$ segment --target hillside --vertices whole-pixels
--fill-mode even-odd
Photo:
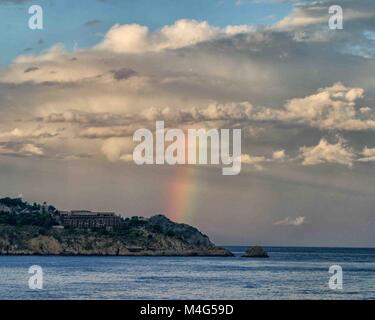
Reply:
[[[232,256],[228,250],[215,246],[206,235],[202,234],[199,230],[189,225],[176,223],[161,215],[157,215],[150,218],[135,217],[123,219],[121,225],[116,228],[100,228],[92,229],[62,228],[58,217],[58,210],[52,206],[33,204],[29,204],[19,199],[0,199],[0,255],[110,255],[133,256],[164,256],[168,255],[175,256]]]

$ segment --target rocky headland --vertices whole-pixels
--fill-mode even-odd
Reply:
[[[0,255],[85,255],[90,256],[94,255],[105,256],[233,256],[231,252],[224,248],[215,246],[208,237],[192,226],[176,223],[161,215],[157,215],[150,218],[134,217],[121,219],[121,224],[115,228],[94,228],[96,229],[64,227],[60,223],[58,210],[52,206],[29,204],[19,199],[0,199]]]

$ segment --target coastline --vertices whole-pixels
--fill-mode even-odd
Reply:
[[[100,257],[233,257],[234,255],[230,250],[220,247],[213,247],[210,248],[180,252],[169,250],[143,250],[136,252],[130,252],[118,254],[108,253],[100,253],[96,252],[90,253],[53,253],[49,252],[45,253],[35,252],[15,252],[7,253],[1,252],[0,256],[15,257],[20,256],[29,257],[33,256],[38,257]]]
[[[217,246],[211,242],[208,236],[202,233],[196,228],[189,225],[176,223],[161,215],[157,215],[150,218],[137,217],[125,218],[111,215],[108,219],[116,219],[117,224],[113,226],[87,227],[65,225],[58,212],[20,214],[18,207],[13,212],[1,214],[2,222],[0,226],[0,255],[9,256],[123,256],[234,256],[228,249]],[[84,223],[88,221],[102,221],[103,217],[91,218],[79,217]],[[29,215],[35,218],[31,222],[28,218]],[[28,204],[22,203],[26,208]]]

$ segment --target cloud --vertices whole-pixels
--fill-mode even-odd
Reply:
[[[358,101],[364,98],[364,89],[347,87],[339,82],[331,86],[319,89],[317,93],[303,98],[292,98],[280,109],[259,106],[255,108],[251,102],[223,103],[211,103],[206,107],[186,109],[180,109],[167,107],[163,108],[150,108],[143,110],[141,114],[120,114],[101,113],[93,114],[76,111],[68,111],[64,113],[50,114],[43,119],[48,122],[74,122],[78,123],[109,122],[116,124],[121,124],[120,120],[131,119],[154,121],[159,119],[172,120],[176,123],[211,121],[279,122],[298,126],[302,124],[311,127],[326,130],[358,131],[375,130],[375,119],[371,108],[366,107],[365,113],[358,105]],[[134,73],[130,69],[120,70],[116,76],[118,79],[131,77]]]
[[[320,24],[328,21],[328,11],[323,13],[322,11],[318,12],[313,12],[313,14],[309,14],[304,8],[298,7],[294,7],[292,14],[286,17],[279,21],[276,25],[277,28],[290,28],[307,27],[305,26]]]
[[[277,28],[286,29],[291,29],[311,26],[322,25],[327,26],[330,16],[328,8],[334,5],[342,5],[343,11],[344,23],[357,20],[370,19],[375,17],[374,11],[370,8],[366,9],[366,4],[359,6],[355,6],[355,1],[349,0],[342,4],[335,1],[322,0],[322,1],[301,2],[294,5],[293,9],[291,14],[279,21],[276,25]],[[368,1],[367,2],[371,8],[372,4]]]
[[[109,64],[103,64],[103,56],[99,53],[95,53],[89,50],[74,54],[66,51],[62,45],[56,45],[41,54],[37,55],[19,55],[10,66],[4,70],[0,70],[0,84],[21,84],[62,85],[66,84],[85,85],[108,85],[108,83],[117,81],[128,84],[128,88],[142,85],[143,78],[136,70],[120,65],[125,63],[125,59],[119,62],[115,60]]]
[[[0,142],[0,155],[13,156],[23,157],[42,156],[44,155],[44,150],[42,146],[40,146],[30,143],[18,143],[10,142],[4,143]]]
[[[331,163],[340,164],[345,166],[352,167],[355,155],[353,151],[349,147],[345,145],[344,141],[341,139],[335,144],[330,144],[326,139],[321,139],[318,145],[311,147],[304,147],[300,148],[300,153],[303,160],[302,164],[306,166],[318,165],[325,163]]]
[[[270,163],[272,163],[284,161],[287,159],[291,161],[295,160],[293,159],[288,159],[285,150],[281,149],[282,150],[277,150],[273,152],[271,157],[261,156],[253,156],[249,154],[242,154],[241,156],[241,160],[242,164],[254,166],[257,170],[261,170],[260,171],[264,169],[263,164]]]
[[[112,139],[107,139],[102,145],[101,151],[106,157],[110,162],[124,161],[127,162],[131,160],[132,160],[133,145],[133,141],[131,139],[121,138],[110,138]]]
[[[262,156],[252,156],[249,154],[242,154],[241,156],[241,160],[242,164],[252,165],[253,166],[258,170],[263,170],[261,163],[264,163],[266,160],[266,158]]]
[[[165,120],[170,127],[194,127],[239,128],[252,134],[244,134],[243,139],[250,158],[243,160],[260,168],[266,163],[293,162],[300,146],[309,146],[329,132],[339,131],[350,144],[357,130],[370,139],[375,128],[375,116],[373,109],[375,83],[373,79],[371,59],[344,54],[336,48],[344,41],[363,45],[366,41],[348,28],[342,33],[330,33],[330,42],[301,41],[300,32],[309,33],[311,29],[285,30],[267,27],[231,26],[220,28],[210,25],[206,21],[180,20],[154,31],[139,25],[117,25],[110,29],[100,43],[95,47],[70,52],[58,44],[40,54],[24,54],[15,58],[11,65],[0,71],[0,104],[5,125],[2,133],[15,140],[9,127],[24,131],[30,130],[30,118],[50,128],[65,128],[64,137],[51,141],[48,146],[67,154],[85,153],[97,154],[106,139],[128,137],[139,127],[148,127],[156,120]],[[253,154],[264,155],[257,159]],[[359,150],[365,146],[354,146]]]
[[[133,119],[134,115],[126,114],[118,114],[107,112],[87,112],[76,110],[69,110],[62,113],[51,113],[43,117],[37,117],[36,120],[48,123],[64,123],[77,124],[85,126],[116,126],[125,124],[129,124]]]
[[[293,99],[289,101],[285,107],[285,112],[279,115],[282,120],[290,120],[307,123],[314,127],[330,130],[338,129],[347,130],[363,130],[375,128],[375,122],[371,119],[363,120],[356,118],[355,102],[359,99],[363,98],[364,90],[361,88],[352,88],[346,87],[340,83],[337,83],[332,86],[320,89],[318,93],[301,99]]]
[[[366,146],[361,153],[362,157],[357,160],[360,162],[374,162],[375,160],[375,148],[369,148]]]
[[[39,70],[39,68],[37,67],[30,67],[26,69],[25,68],[24,73],[27,73]]]
[[[278,109],[263,107],[255,107],[249,102],[218,104],[212,103],[206,108],[186,110],[180,113],[181,117],[186,119],[200,121],[213,121],[217,120],[238,121],[276,121],[291,124],[299,125],[304,124],[311,127],[326,130],[360,131],[371,130],[375,130],[375,121],[373,117],[372,109],[367,107],[364,113],[363,108],[357,107],[358,101],[364,97],[364,90],[360,88],[346,87],[341,83],[337,83],[331,86],[319,89],[317,93],[303,98],[294,98],[289,100],[282,109]],[[162,111],[154,112],[154,116],[149,118],[165,117],[170,113],[170,109]],[[360,113],[357,112],[356,108],[360,109]]]
[[[283,150],[278,150],[274,152],[273,151],[272,158],[273,159],[277,161],[281,161],[285,159],[286,158],[286,154],[285,150],[281,149]]]
[[[132,137],[134,132],[137,130],[134,126],[119,126],[117,127],[91,127],[85,128],[79,131],[79,137],[83,138],[94,139],[106,139],[116,137]]]
[[[205,21],[201,22],[200,21],[183,19],[176,21],[173,25],[165,26],[162,29],[155,32],[150,32],[148,27],[136,24],[116,25],[109,30],[104,39],[96,48],[100,50],[107,50],[119,53],[139,53],[181,48],[194,45],[206,41],[239,33],[248,32],[254,28],[245,25],[237,26],[228,26],[224,29],[211,26]]]
[[[249,102],[241,102],[239,103],[230,103],[224,104],[216,103],[212,103],[205,107],[186,109],[169,108],[171,107],[159,108],[152,107],[146,109],[141,112],[135,113],[130,112],[126,113],[96,112],[87,112],[76,110],[69,110],[62,113],[51,113],[41,117],[37,117],[36,121],[52,124],[63,123],[75,124],[89,129],[96,129],[91,132],[97,131],[97,132],[112,128],[111,130],[123,131],[128,129],[135,130],[135,126],[145,126],[149,122],[160,120],[168,121],[170,125],[178,125],[208,122],[236,122],[250,119],[252,106]]]
[[[86,22],[85,23],[84,25],[88,27],[94,27],[100,24],[101,24],[102,21],[98,19],[93,19],[91,20],[90,20]]]
[[[42,148],[37,146],[33,144],[25,144],[19,149],[19,153],[21,154],[28,155],[33,155],[40,156],[44,154],[44,152]]]
[[[0,141],[13,141],[17,140],[38,139],[42,139],[58,137],[59,133],[55,131],[51,131],[41,128],[34,129],[28,130],[16,128],[12,130],[4,132],[0,132]]]
[[[190,109],[186,109],[160,108],[152,108],[146,109],[143,113],[144,118],[150,121],[154,121],[159,119],[172,120],[176,123],[192,122],[215,121],[236,121],[247,120],[251,118],[251,114],[253,107],[251,103],[247,102],[240,102],[238,103],[227,103],[223,104],[219,103],[211,103],[207,106],[199,108],[194,107]]]
[[[94,155],[87,153],[80,153],[78,154],[66,155],[62,157],[65,160],[77,160],[90,158]]]
[[[115,70],[111,70],[111,72],[116,80],[123,80],[128,79],[132,77],[137,75],[137,72],[131,69],[127,68],[120,68],[122,69]]]
[[[273,224],[276,226],[293,226],[297,227],[306,224],[306,217],[302,216],[297,216],[299,217],[293,218],[288,216],[284,219],[276,222]]]
[[[375,129],[375,123],[371,108],[366,108],[366,112],[360,111],[359,115],[356,109],[356,103],[364,97],[364,90],[360,88],[345,87],[342,83],[337,83],[331,86],[319,89],[317,93],[303,98],[296,98],[289,100],[281,110],[276,110],[268,108],[260,108],[253,117],[260,120],[269,121],[274,120],[288,123],[305,124],[311,127],[327,130],[362,131]]]

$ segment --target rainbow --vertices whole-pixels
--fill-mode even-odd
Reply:
[[[167,202],[165,206],[167,216],[169,216],[173,221],[182,223],[182,222],[186,223],[190,222],[197,209],[197,203],[199,191],[199,187],[197,183],[197,169],[186,165],[176,167],[176,173],[167,187]]]
[[[196,212],[198,206],[200,187],[198,182],[199,176],[198,178],[199,169],[190,165],[178,165],[174,167],[175,173],[173,177],[168,184],[167,189],[167,194],[165,195],[166,203],[164,207],[166,215],[175,222],[184,223],[193,223],[192,219]],[[189,149],[189,142],[185,140],[185,156],[187,160]],[[196,154],[199,154],[199,147],[196,143]]]

